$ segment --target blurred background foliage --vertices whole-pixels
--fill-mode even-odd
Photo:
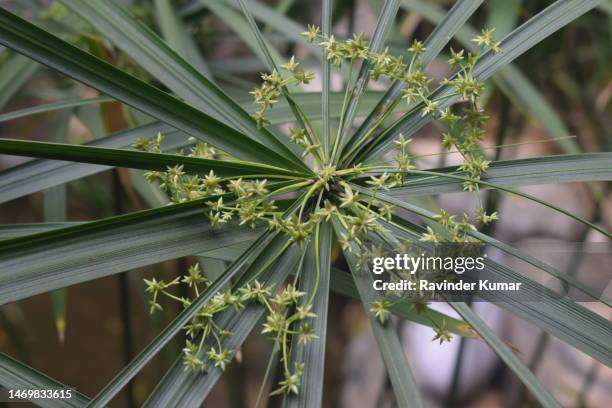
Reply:
[[[606,0],[596,9],[562,29],[519,58],[512,69],[506,69],[488,83],[485,109],[491,120],[485,145],[505,147],[489,151],[493,158],[515,158],[551,154],[611,150],[612,48],[612,1]],[[171,279],[195,259],[182,259],[74,286],[50,295],[40,295],[0,308],[0,350],[92,396],[179,311],[167,306],[164,317],[149,317],[141,278],[161,275]],[[0,48],[0,135],[4,137],[82,143],[148,121],[146,117],[22,56]],[[120,2],[244,106],[253,110],[248,92],[256,86],[264,66],[242,16],[232,0],[145,0]],[[139,170],[115,169],[68,183],[66,188],[55,188],[0,204],[0,223],[62,222],[91,220],[166,203],[165,196],[145,183]],[[328,329],[325,399],[327,406],[388,406],[389,387],[367,354],[366,321],[360,304],[332,295],[329,320],[343,322]],[[97,56],[153,84],[163,87],[129,57],[103,38],[85,22],[57,3],[43,0],[0,0],[0,5],[28,19]],[[292,0],[249,1],[267,39],[284,60],[293,55],[312,70],[320,70],[320,56],[298,36],[307,24],[320,24],[320,1]],[[436,404],[450,406],[461,401],[478,406],[503,406],[509,374],[497,364],[485,368],[490,375],[461,385],[457,379],[462,364],[479,368],[479,361],[465,362],[466,346],[457,339],[452,354],[447,354],[448,380],[441,385],[424,374],[422,379]],[[269,345],[254,334],[242,351],[239,365],[234,363],[208,399],[210,406],[245,407],[257,391],[264,368],[261,356]],[[451,44],[454,49],[464,48],[476,29],[495,26],[497,39],[553,2],[545,0],[486,0]],[[543,225],[537,214],[513,219],[517,211],[525,211],[519,200],[501,199],[491,192],[488,203],[511,221],[498,223],[496,234],[517,241],[535,237],[555,237],[570,241],[589,240],[584,231],[574,225]],[[402,54],[413,38],[425,39],[453,1],[404,0],[387,42],[393,53]],[[595,184],[588,186],[571,184],[530,190],[587,218],[612,226],[612,198],[607,185]],[[357,31],[370,35],[383,2],[379,0],[334,0],[333,29],[338,38]],[[126,406],[140,406],[180,348],[183,340],[178,338],[126,387],[117,403]],[[608,406],[612,402],[609,370],[588,362],[586,372],[574,383],[581,391],[571,399],[573,405]],[[454,164],[453,155],[440,155],[439,133],[433,125],[422,129],[413,146],[425,165]],[[364,99],[364,106],[374,106],[386,84],[377,83]],[[461,195],[452,195],[445,204],[457,210],[468,206]],[[432,65],[431,71],[438,79],[448,73],[444,59]],[[377,388],[359,383],[360,374],[346,374],[362,370],[366,379],[376,378]],[[0,170],[16,164],[23,159],[1,156]],[[607,393],[588,395],[596,384],[607,386]],[[337,91],[342,87],[342,77],[337,74],[331,82]],[[529,351],[521,350],[521,357],[537,366]],[[208,274],[224,266],[208,261]],[[469,395],[457,389],[471,386],[479,391]],[[311,99],[311,111],[319,111],[317,99]],[[320,85],[315,83],[305,92],[317,92]],[[529,337],[538,338],[538,331],[530,328]],[[548,346],[540,335],[541,350]]]

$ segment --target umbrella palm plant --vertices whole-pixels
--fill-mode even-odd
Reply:
[[[0,139],[0,153],[39,158],[0,173],[0,200],[6,201],[116,166],[147,170],[147,179],[164,187],[172,205],[60,228],[50,223],[28,228],[6,226],[3,232],[19,236],[0,243],[0,299],[3,304],[89,280],[188,255],[218,253],[244,247],[228,268],[209,283],[198,265],[191,266],[182,279],[168,282],[153,279],[146,282],[152,312],[161,308],[164,295],[182,303],[184,310],[92,399],[81,395],[65,403],[43,402],[48,405],[105,406],[180,330],[187,330],[188,341],[183,352],[147,400],[146,406],[199,406],[259,320],[274,345],[270,361],[277,357],[282,363],[282,374],[271,394],[281,394],[290,406],[321,406],[329,290],[360,300],[367,312],[399,406],[422,406],[420,396],[401,346],[390,316],[430,325],[441,342],[455,335],[485,340],[543,406],[559,406],[535,376],[465,303],[450,302],[461,319],[454,319],[428,308],[423,302],[387,301],[372,291],[372,276],[361,271],[367,264],[363,246],[371,240],[395,247],[406,241],[418,245],[441,241],[482,242],[508,253],[597,298],[596,291],[515,248],[478,231],[471,223],[487,224],[497,217],[480,208],[476,220],[461,220],[412,198],[454,191],[495,189],[536,201],[610,237],[609,232],[554,205],[512,189],[517,186],[555,182],[611,180],[611,154],[575,154],[490,163],[479,148],[485,118],[477,105],[486,79],[498,73],[516,74],[510,62],[557,30],[597,6],[598,0],[559,0],[497,42],[491,29],[476,35],[469,51],[450,51],[455,74],[434,87],[423,71],[480,5],[481,1],[458,0],[425,41],[411,43],[406,61],[387,53],[384,40],[400,5],[399,0],[386,0],[369,43],[360,34],[342,42],[331,35],[331,0],[323,0],[322,26],[300,29],[313,53],[322,57],[320,109],[307,109],[307,99],[293,89],[312,80],[314,75],[293,59],[283,62],[259,30],[253,18],[269,19],[269,10],[259,2],[202,1],[208,8],[225,8],[228,25],[240,11],[248,23],[248,36],[268,68],[263,84],[253,91],[257,109],[250,114],[208,77],[205,62],[190,57],[192,42],[177,40],[170,46],[113,1],[61,0],[68,7],[126,53],[171,92],[165,92],[5,10],[0,10],[0,43],[108,95],[97,100],[116,100],[157,120],[83,145]],[[487,261],[493,275],[521,282],[526,293],[538,294],[541,301],[535,304],[498,300],[497,304],[610,367],[609,321],[499,263]],[[412,160],[408,143],[417,130],[434,119],[445,127],[443,144],[461,151],[466,161],[461,167],[418,170]],[[12,388],[48,388],[59,383],[4,355],[0,360],[0,384]],[[387,77],[392,84],[369,113],[359,109],[369,81]],[[348,78],[340,109],[332,109],[330,75],[336,67]],[[342,249],[349,271],[333,267],[330,253],[337,243]],[[160,23],[163,32],[179,28],[182,21],[170,12]],[[192,297],[176,297],[170,288],[187,284]],[[272,125],[290,121],[294,123],[288,136]],[[406,212],[422,218],[424,227],[405,220]],[[281,118],[276,112],[282,103],[293,116]],[[155,1],[160,11],[168,10],[169,2]],[[188,154],[163,153],[187,147]],[[357,125],[356,116],[366,117]]]

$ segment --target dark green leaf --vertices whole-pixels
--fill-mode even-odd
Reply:
[[[11,54],[2,64],[0,67],[0,109],[2,109],[10,100],[15,94],[30,78],[41,66],[34,61],[33,61],[19,54]]]
[[[97,395],[90,407],[102,408],[180,331],[193,317],[218,291],[229,283],[235,278],[240,282],[240,277],[247,275],[244,268],[258,258],[275,236],[270,231],[266,231],[238,258],[231,264],[224,274],[217,279],[186,308],[142,351]],[[285,217],[291,216],[300,203],[299,198],[285,213]]]
[[[66,185],[59,185],[43,191],[43,217],[45,222],[61,223],[67,221],[67,190]],[[60,288],[51,292],[51,298],[56,331],[60,343],[64,342],[66,326],[66,306],[67,288]],[[53,140],[60,142],[65,141],[68,135],[69,119],[71,111],[67,111],[60,114],[59,120],[53,132]]]
[[[548,132],[558,140],[554,141],[567,153],[578,153],[579,149],[576,142],[565,137],[571,134],[559,116],[536,88],[515,65],[510,64],[493,76],[493,80],[515,105],[519,109],[526,115],[542,123]],[[498,0],[490,3],[491,12],[490,19],[494,17],[499,21],[503,20],[502,26],[492,22],[488,27],[495,28],[496,35],[505,35],[514,27],[514,23],[517,18],[515,14],[510,15],[506,13],[506,9],[513,9],[514,14],[519,0]],[[439,23],[445,15],[434,5],[418,0],[403,0],[402,6],[421,15],[426,19],[435,24]],[[462,29],[457,32],[456,39],[468,50],[476,52],[478,48],[472,40],[478,35],[478,31],[466,24]]]
[[[262,164],[225,160],[214,160],[176,155],[88,146],[28,141],[1,138],[0,143],[0,154],[5,154],[89,163],[102,165],[164,171],[169,167],[181,165],[186,172],[203,174],[213,170],[218,176],[226,177],[237,176],[261,175],[271,178],[293,178],[298,175],[283,169]]]
[[[435,324],[439,327],[445,324],[446,328],[452,333],[465,337],[474,338],[478,337],[469,326],[464,322],[446,315],[430,308],[427,308],[420,312],[416,311],[411,303],[404,302],[400,302],[392,305],[391,312],[402,319],[410,321],[426,326],[431,327]],[[359,300],[360,296],[351,274],[340,269],[332,268],[330,283],[331,290],[343,296]]]
[[[0,114],[0,122],[2,122],[41,113],[45,113],[64,109],[99,103],[110,102],[114,101],[114,99],[104,96],[100,97],[85,99],[81,99],[44,104],[27,108]]]
[[[322,114],[322,125],[323,129],[322,134],[322,142],[324,154],[325,157],[329,157],[330,151],[330,93],[331,71],[331,64],[327,58],[322,58],[322,100],[321,104]],[[332,0],[323,0],[322,7],[322,35],[325,37],[331,35],[332,7]]]
[[[429,65],[442,49],[453,37],[461,27],[480,5],[483,0],[458,0],[444,17],[441,17],[434,31],[428,37],[425,43],[426,50],[422,56],[423,63],[425,66]],[[394,81],[388,90],[350,139],[343,152],[342,157],[346,156],[355,146],[360,141],[367,136],[371,129],[384,115],[389,109],[393,109],[398,103],[401,93],[406,85],[401,81]]]
[[[170,48],[191,64],[194,67],[204,76],[212,82],[212,76],[210,70],[201,53],[196,42],[176,13],[170,0],[154,0],[157,21],[163,36]]]
[[[516,282],[521,283],[521,296],[527,299],[538,299],[538,301],[519,301],[515,298],[508,296],[501,297],[501,292],[490,292],[491,296],[484,300],[493,301],[497,305],[526,320],[607,365],[612,367],[612,347],[607,339],[612,335],[612,324],[606,319],[587,309],[579,304],[562,297],[545,287],[498,263],[489,259],[485,262],[486,268],[492,277],[502,282]],[[395,224],[383,222],[385,226],[398,236],[415,243],[424,244],[419,240],[425,229],[397,218]],[[399,207],[428,218],[432,215],[427,211],[412,205],[405,204]],[[386,197],[378,193],[376,198],[386,201]],[[525,258],[528,263],[531,258]],[[524,258],[525,254],[518,254]]]
[[[0,203],[5,202],[38,191],[103,171],[110,167],[105,166],[40,159],[27,162],[0,172]],[[165,148],[170,149],[186,146],[189,142],[187,140],[188,136],[175,130],[171,127],[160,122],[151,124],[113,134],[107,137],[95,140],[84,145],[87,146],[115,148],[128,147],[139,137],[152,137],[161,132],[166,139]]]
[[[0,172],[0,203],[47,188],[104,171],[110,167],[90,164],[39,159],[31,161],[5,170]],[[192,143],[188,141],[188,135],[160,122],[150,124],[127,130],[84,144],[88,146],[94,146],[114,148],[121,148],[128,147],[139,137],[154,137],[158,132],[164,135],[165,141],[162,145],[162,150],[173,150],[183,148]],[[320,95],[316,93],[299,93],[293,95],[307,116],[313,119],[319,119],[321,114],[320,103]],[[269,114],[269,118],[273,124],[281,123],[294,120],[291,112],[285,101],[281,101]],[[366,92],[360,111],[366,112],[374,105],[380,94],[379,92]],[[337,117],[343,94],[338,93],[331,93],[332,106],[330,114]],[[48,109],[62,109],[80,105],[80,101],[63,103],[49,104]],[[30,108],[19,111],[11,112],[4,115],[24,116],[30,113]],[[31,108],[31,113],[47,111],[46,105]],[[113,100],[103,97],[82,101],[89,103],[99,100],[108,101]],[[241,102],[246,106],[251,104],[251,99]]]
[[[347,91],[350,96],[346,110],[345,117],[342,124],[343,128],[338,132],[339,142],[339,149],[338,153],[341,152],[348,137],[347,132],[351,127],[360,102],[360,98],[367,86],[369,79],[370,70],[372,63],[368,60],[364,60],[360,68],[360,70],[351,89]],[[376,27],[369,46],[370,52],[379,53],[382,51],[386,37],[394,22],[399,8],[399,0],[385,0],[377,22]]]
[[[188,133],[193,136],[209,142],[213,145],[241,159],[257,161],[295,168],[297,164],[217,120],[168,94],[141,81],[136,78],[81,50],[18,17],[4,9],[0,9],[0,43],[116,98],[121,101]]]
[[[506,244],[478,231],[468,231],[467,234],[498,249],[526,262],[574,287],[591,296],[594,300],[598,300],[609,306],[612,305],[612,301],[599,290],[583,284],[573,277],[562,273],[546,263],[541,261],[534,257],[514,248],[510,245]],[[413,204],[399,200],[386,194],[373,191],[359,186],[355,186],[356,190],[370,197],[374,197],[403,209],[410,211],[428,220],[432,221],[436,221],[436,214],[428,210]],[[601,232],[609,237],[610,233],[595,225],[591,225],[591,223],[562,209],[561,212],[572,217]],[[539,203],[546,205],[552,208],[557,209],[554,205],[535,199]],[[521,196],[526,196],[522,193],[517,194]],[[497,186],[498,189],[507,190]],[[531,199],[535,198],[527,196]]]
[[[256,40],[260,51],[264,58],[264,61],[267,65],[268,71],[272,72],[275,71],[280,72],[279,67],[280,63],[279,56],[275,57],[273,53],[273,48],[267,43],[257,25],[250,11],[249,7],[245,4],[244,0],[237,0],[250,28],[252,34]],[[300,125],[301,128],[306,129],[310,134],[311,127],[306,124],[307,118],[300,112],[300,108],[292,97],[287,86],[282,85],[281,88],[282,93],[287,103],[291,109],[296,120]]]

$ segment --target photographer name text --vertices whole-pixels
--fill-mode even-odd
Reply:
[[[371,271],[377,277],[373,282],[373,288],[377,291],[423,291],[446,292],[493,291],[520,291],[522,282],[493,282],[488,279],[457,279],[457,277],[470,272],[482,272],[485,267],[485,261],[486,255],[474,257],[456,257],[424,256],[410,256],[406,254],[397,254],[391,257],[373,257]],[[397,278],[390,282],[377,278],[386,272],[392,275],[394,271]],[[424,279],[423,275],[433,273],[437,279]],[[452,279],[440,279],[446,276],[441,274],[453,274]],[[403,275],[408,274],[411,279],[399,279]]]

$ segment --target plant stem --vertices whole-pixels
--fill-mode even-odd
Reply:
[[[267,367],[259,389],[255,405],[255,408],[259,408],[260,406],[266,384],[273,369],[273,365],[275,366],[276,361],[276,356],[278,353],[278,341],[275,340],[274,345],[269,357]],[[276,339],[278,340],[278,335]]]
[[[353,63],[351,60],[349,67],[348,79],[346,85],[344,98],[341,112],[340,119],[331,155],[331,161],[335,163],[335,159],[339,144],[342,134],[342,130],[344,126],[344,122],[347,105],[348,101],[349,93],[351,87],[349,86],[352,81]]]

